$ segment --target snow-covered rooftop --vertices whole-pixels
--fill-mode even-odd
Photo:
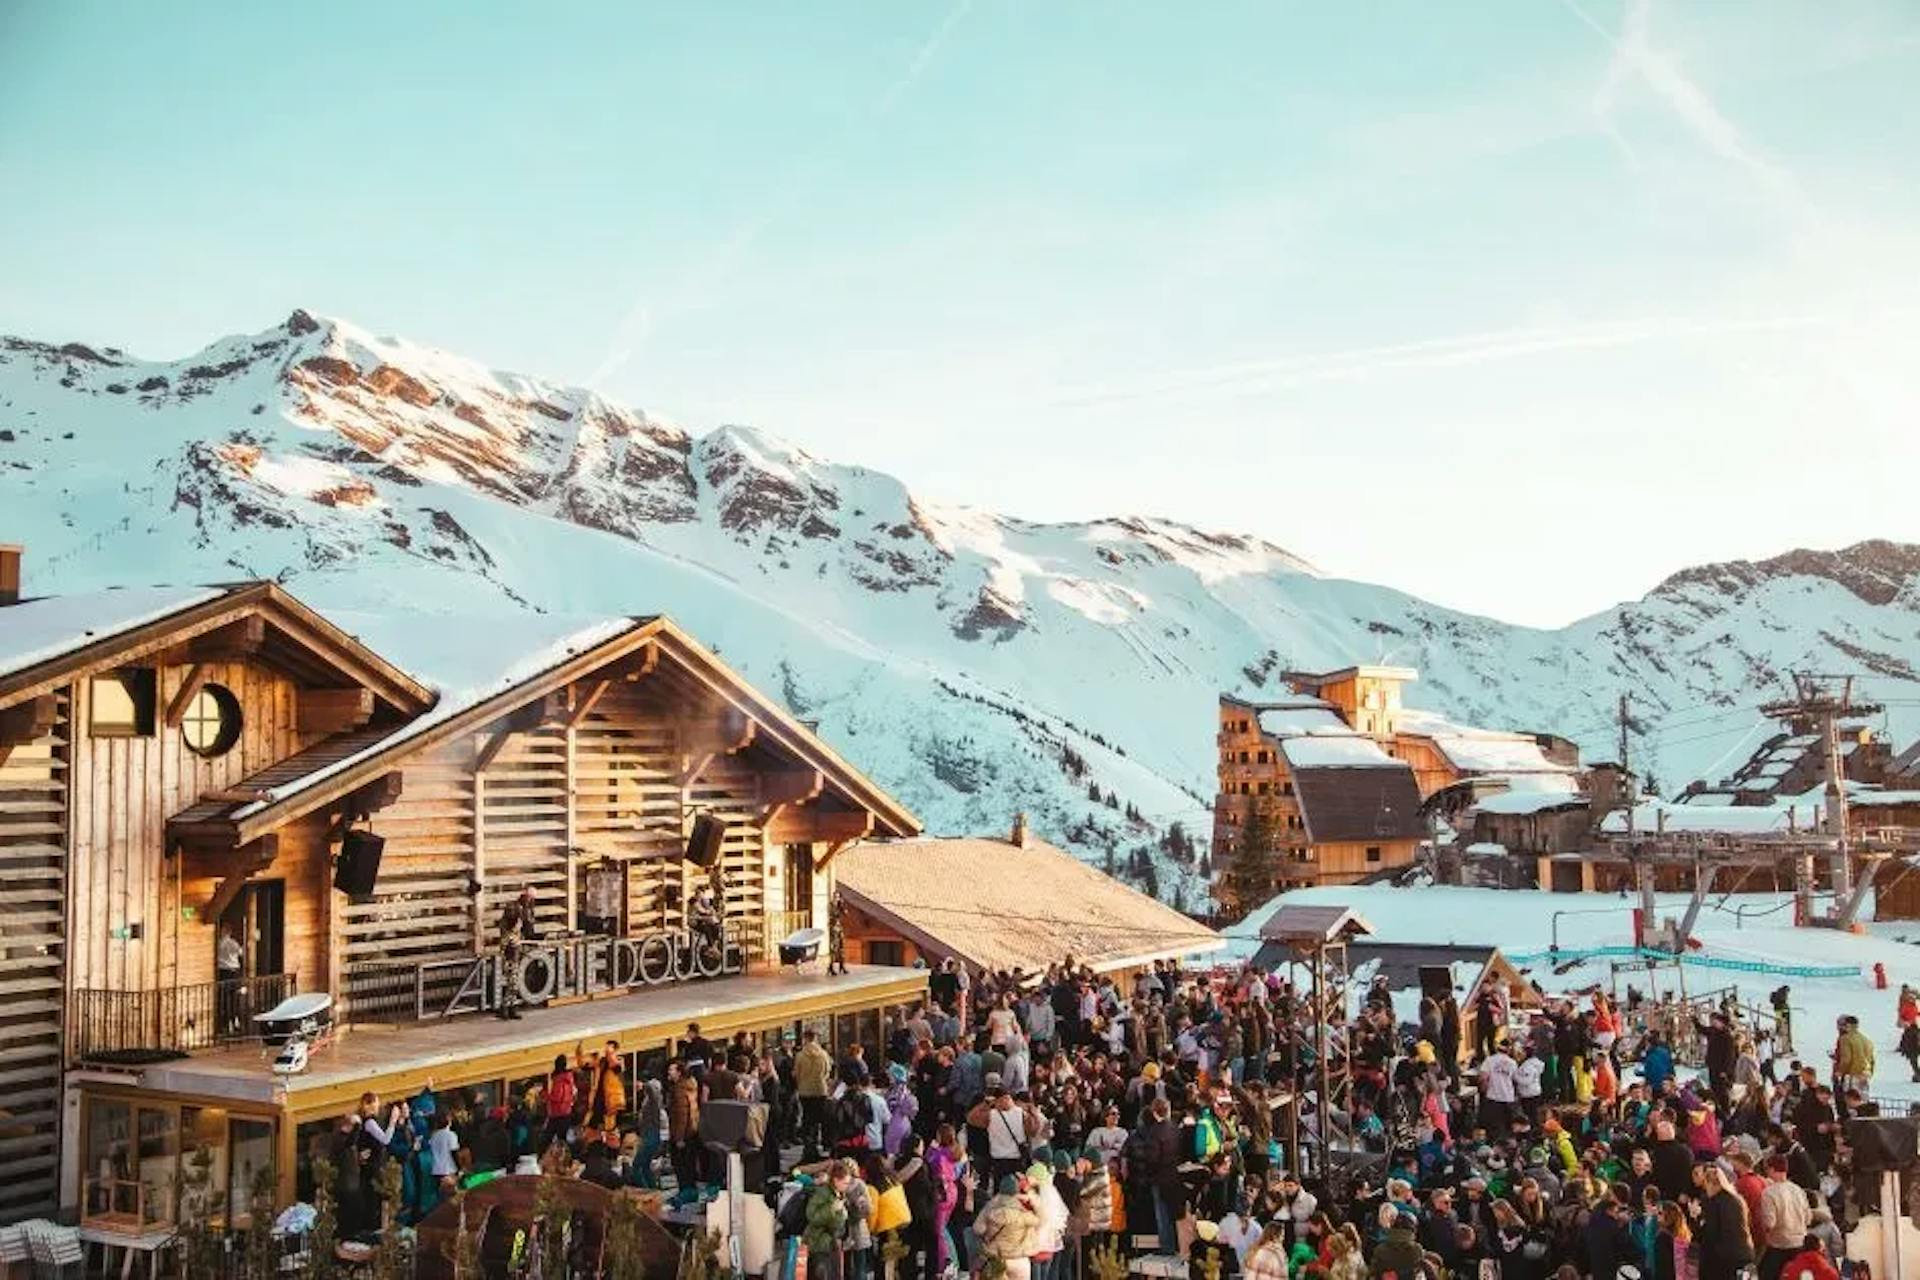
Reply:
[[[1328,733],[1342,734],[1352,732],[1332,705],[1318,699],[1301,699],[1298,703],[1264,708],[1258,713],[1258,724],[1263,733],[1282,738],[1305,734]]]
[[[221,596],[228,588],[203,586],[197,587],[134,587],[31,599],[0,609],[0,676],[12,674]]]
[[[501,694],[582,652],[643,624],[634,617],[587,618],[521,613],[462,619],[457,626],[446,616],[426,614],[335,613],[332,619],[364,644],[437,691],[440,697],[432,708],[361,751],[268,792],[266,800],[252,802],[232,812],[235,819],[244,818],[430,730],[488,698]]]
[[[1660,829],[1670,832],[1752,834],[1816,829],[1822,808],[1818,802],[1797,802],[1747,806],[1680,804],[1654,799],[1640,801],[1634,812],[1635,830],[1644,834]],[[1625,809],[1609,812],[1601,822],[1603,834],[1624,834],[1627,828]]]
[[[1530,737],[1481,731],[1435,734],[1433,742],[1452,765],[1466,773],[1566,773],[1568,768],[1550,761],[1537,742]]]
[[[1343,735],[1317,734],[1282,739],[1280,747],[1291,768],[1408,768],[1405,762],[1388,755],[1373,739],[1349,732]]]
[[[1570,790],[1516,789],[1480,798],[1473,807],[1475,811],[1495,815],[1530,815],[1561,808],[1584,807],[1588,802],[1586,797]]]

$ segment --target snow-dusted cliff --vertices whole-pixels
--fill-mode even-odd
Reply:
[[[1277,546],[1144,517],[1047,525],[923,500],[893,476],[822,460],[759,430],[730,426],[698,438],[630,407],[299,312],[269,332],[221,340],[188,360],[153,364],[113,351],[0,338],[0,539],[27,542],[30,591],[273,575],[322,606],[480,614],[503,611],[672,613],[790,705],[942,831],[999,830],[1016,809],[1090,856],[1154,844],[1174,819],[1205,835],[1216,692],[1273,690],[1278,670],[1384,659],[1421,668],[1410,702],[1487,725],[1561,732],[1611,756],[1613,700],[1631,692],[1642,732],[1634,747],[1664,783],[1713,769],[1759,724],[1750,711],[1795,666],[1870,673],[1869,692],[1920,703],[1920,547],[1882,543],[1681,571],[1644,598],[1551,632],[1448,611],[1385,587],[1327,578]],[[1898,736],[1920,729],[1916,707],[1894,708]]]

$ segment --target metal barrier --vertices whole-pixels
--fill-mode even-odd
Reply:
[[[104,1056],[149,1052],[187,1052],[260,1038],[254,1017],[269,1010],[298,990],[295,974],[277,974],[151,990],[77,989],[70,1029],[73,1058],[80,1061]]]

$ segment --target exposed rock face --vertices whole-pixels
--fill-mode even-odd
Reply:
[[[1642,731],[1633,749],[1672,788],[1725,756],[1794,667],[1862,672],[1869,693],[1893,704],[1896,738],[1920,732],[1920,582],[1920,546],[1882,542],[1683,570],[1640,599],[1551,632],[1443,610],[1384,587],[1326,579],[1288,552],[1259,540],[1140,516],[1052,526],[923,500],[890,475],[821,459],[758,429],[730,425],[698,438],[641,410],[296,311],[274,330],[223,339],[184,361],[144,362],[109,348],[0,337],[0,540],[28,542],[32,577],[47,589],[272,575],[332,606],[446,609],[462,624],[488,609],[675,614],[805,715],[941,831],[1003,830],[1015,810],[1095,857],[1160,849],[1172,822],[1207,831],[1217,692],[1273,696],[1282,671],[1385,659],[1421,668],[1410,702],[1472,723],[1559,732],[1610,755],[1614,699],[1628,692]],[[1156,853],[1163,892],[1178,872]]]

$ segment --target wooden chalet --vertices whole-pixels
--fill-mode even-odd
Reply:
[[[1227,944],[1215,931],[1031,834],[1022,815],[1015,821],[1009,837],[950,837],[862,843],[839,859],[835,891],[842,907],[847,959],[875,964],[936,966],[951,959],[972,972],[1018,972],[1033,976],[1065,961],[1123,978],[1164,959],[1180,959],[1219,952]]]
[[[780,938],[825,919],[836,855],[864,837],[917,835],[918,820],[813,734],[665,617],[477,629],[465,666],[448,659],[448,620],[389,620],[385,657],[270,583],[226,587],[135,589],[5,603],[0,616],[0,1222],[56,1212],[137,1231],[168,1222],[180,1159],[203,1146],[238,1203],[263,1162],[291,1199],[304,1136],[333,1123],[368,1089],[401,1098],[432,1082],[494,1101],[578,1047],[615,1039],[632,1055],[660,1051],[694,1019],[710,1034],[818,1025],[831,1041],[880,1039],[880,1011],[920,999],[924,973],[857,966],[845,976],[780,970],[769,961]],[[253,1016],[305,991],[330,994],[335,1033],[302,1073],[277,1076]],[[539,1006],[509,1024],[484,1016],[500,1000],[502,907],[531,885],[541,930],[521,979]],[[333,887],[339,852],[347,841],[381,847],[372,892],[353,898]],[[703,950],[692,907],[701,889],[719,887],[725,945]],[[695,826],[716,829],[718,876],[688,860]],[[240,971],[216,968],[223,934],[239,941]]]

